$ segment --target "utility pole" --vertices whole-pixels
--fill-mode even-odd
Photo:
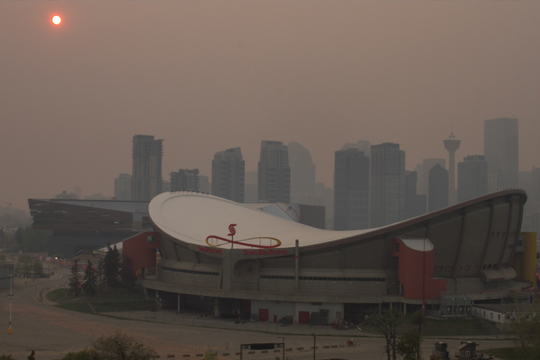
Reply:
[[[311,335],[312,335],[314,340],[313,351],[313,360],[316,360],[316,335],[312,333]]]
[[[12,334],[13,333],[12,328],[12,309],[13,291],[13,273],[10,277],[10,293],[8,297],[9,299],[10,306],[10,310],[9,327],[8,334]]]
[[[282,347],[283,351],[282,360],[285,360],[285,337],[277,337],[282,339]]]

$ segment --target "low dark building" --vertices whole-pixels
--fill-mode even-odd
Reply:
[[[48,252],[50,256],[61,256],[65,258],[85,250],[92,251],[123,240],[131,236],[135,233],[152,227],[148,214],[148,202],[142,201],[87,200],[59,199],[29,199],[28,201],[31,215],[33,219],[33,228],[37,230],[52,230],[52,234],[49,239],[49,247]]]

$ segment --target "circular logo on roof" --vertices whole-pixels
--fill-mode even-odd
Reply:
[[[211,247],[220,247],[229,244],[234,245],[234,244],[246,246],[254,248],[269,249],[278,247],[282,244],[280,240],[276,238],[262,236],[239,240],[234,240],[234,236],[236,232],[235,228],[236,224],[230,224],[229,227],[229,232],[228,236],[231,236],[231,239],[224,238],[216,235],[211,235],[206,238],[206,243]],[[263,240],[268,240],[269,245],[263,245]],[[257,245],[257,241],[259,242]]]

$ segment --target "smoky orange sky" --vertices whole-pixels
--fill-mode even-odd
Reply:
[[[529,170],[540,165],[540,2],[449,1],[445,2],[288,1],[70,2],[38,1],[21,2],[1,1],[0,6],[0,153],[1,169],[0,206],[7,202],[26,210],[28,197],[48,198],[79,185],[85,195],[100,193],[112,197],[115,177],[124,172],[131,173],[131,150],[133,134],[148,134],[164,140],[163,179],[180,168],[199,168],[204,175],[209,175],[214,152],[241,146],[248,171],[256,170],[261,140],[297,141],[310,150],[317,169],[317,180],[333,186],[334,153],[346,142],[369,140],[373,144],[396,141],[406,153],[406,169],[411,170],[426,157],[448,157],[442,142],[452,130],[463,141],[456,158],[483,153],[483,120],[503,116],[520,118],[520,170]],[[60,26],[52,25],[51,18],[56,13],[64,18]]]

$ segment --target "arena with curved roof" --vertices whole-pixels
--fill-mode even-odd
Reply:
[[[144,279],[143,284],[146,289],[155,290],[158,297],[177,297],[179,307],[192,296],[210,301],[213,313],[249,314],[263,321],[277,321],[288,318],[298,322],[331,321],[342,318],[367,306],[399,306],[405,310],[424,305],[447,305],[446,297],[460,294],[466,306],[456,307],[455,302],[444,310],[454,315],[458,310],[465,313],[472,302],[501,297],[513,290],[526,286],[522,271],[515,271],[515,254],[520,251],[519,244],[523,207],[527,198],[523,190],[511,189],[497,192],[435,212],[380,228],[354,231],[337,231],[317,229],[234,202],[206,194],[190,192],[170,192],[157,195],[149,204],[149,216],[160,239],[162,257],[155,277]]]

